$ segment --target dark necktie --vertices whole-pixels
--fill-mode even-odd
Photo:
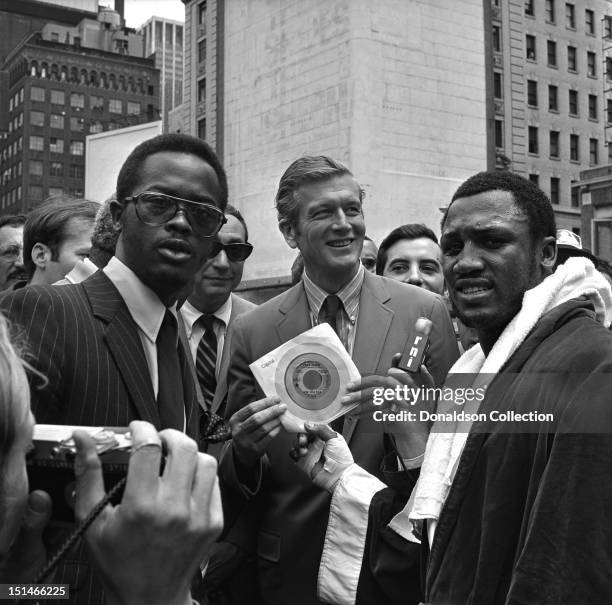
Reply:
[[[319,317],[320,323],[328,323],[346,347],[341,336],[337,320],[338,311],[342,305],[340,298],[336,295],[328,295],[324,301],[319,313]],[[344,421],[344,415],[330,422],[331,429],[341,434],[343,429]]]
[[[184,426],[184,399],[181,368],[178,350],[178,340],[177,321],[175,317],[170,311],[166,310],[156,341],[158,372],[158,390],[157,401],[162,429],[172,428],[183,431]]]
[[[196,355],[196,371],[201,390],[205,400],[206,409],[201,412],[200,429],[200,441],[214,443],[227,440],[231,437],[230,430],[221,417],[211,411],[212,404],[217,384],[216,375],[217,348],[218,342],[214,330],[214,316],[210,314],[203,314],[199,320],[204,327],[205,331],[199,343]]]

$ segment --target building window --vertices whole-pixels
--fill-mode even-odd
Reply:
[[[578,162],[580,158],[579,149],[579,135],[571,134],[570,137],[570,161]]]
[[[109,99],[109,113],[120,114],[122,113],[122,101],[118,99]]]
[[[558,159],[559,157],[559,131],[550,131],[549,140],[550,157]]]
[[[555,41],[548,40],[547,43],[547,63],[549,67],[557,67],[557,46]]]
[[[589,161],[590,165],[598,165],[598,139],[590,138],[589,141]]]
[[[82,156],[84,153],[84,145],[83,141],[71,141],[70,146],[70,154],[73,155],[78,156]]]
[[[51,162],[50,165],[50,176],[61,177],[63,177],[63,163],[61,162]]]
[[[199,4],[197,9],[198,13],[198,25],[206,26],[206,19],[207,5],[206,1],[204,1]]]
[[[84,166],[80,164],[71,164],[70,167],[70,176],[71,178],[80,179],[84,178]]]
[[[498,72],[494,72],[493,89],[494,87],[494,98],[499,99],[503,99],[503,95],[502,74]]]
[[[612,16],[604,16],[603,21],[604,33],[604,37],[608,39],[612,37]]]
[[[51,128],[62,129],[64,128],[64,116],[60,114],[50,114],[50,126]]]
[[[558,111],[558,87],[554,85],[548,85],[548,107],[549,111],[554,111],[554,112]]]
[[[93,110],[98,111],[102,111],[104,107],[104,101],[103,97],[99,96],[91,95],[90,98],[90,109]]]
[[[42,186],[36,185],[30,185],[28,192],[30,201],[41,201],[43,198],[43,191]]]
[[[504,146],[503,141],[503,120],[495,120],[495,130],[494,134],[495,138],[495,147],[502,150]]]
[[[70,117],[70,130],[76,132],[82,132],[84,129],[84,122],[83,118],[79,117],[73,117]]]
[[[43,176],[43,162],[38,160],[30,160],[28,170],[30,175],[35,176]]]
[[[198,44],[198,62],[201,63],[205,63],[206,61],[206,39],[202,39]]]
[[[596,77],[596,54],[591,51],[587,51],[587,75],[590,77]]]
[[[537,186],[539,186],[539,175],[537,174],[529,174],[529,180]]]
[[[85,104],[85,99],[84,94],[78,93],[71,93],[70,96],[70,106],[74,108],[84,108]]]
[[[595,28],[594,11],[589,9],[585,9],[585,30],[587,34],[595,35]]]
[[[608,124],[612,124],[612,99],[607,99],[606,108],[606,119]]]
[[[550,182],[550,200],[552,204],[558,205],[560,200],[559,196],[560,190],[560,179],[557,177],[551,177]]]
[[[500,26],[494,25],[492,29],[492,36],[493,50],[497,52],[501,52],[501,30]]]
[[[92,134],[103,132],[103,127],[101,122],[99,121],[92,121],[89,127],[89,133]]]
[[[606,57],[605,63],[606,67],[606,78],[608,81],[612,80],[612,57]]]
[[[545,18],[547,22],[555,24],[555,5],[554,0],[545,0]]]
[[[141,106],[140,102],[128,101],[127,104],[127,114],[130,115],[140,115],[141,111]]]
[[[574,116],[579,116],[578,98],[578,92],[574,90],[569,90],[569,115]]]
[[[588,113],[589,119],[596,120],[598,119],[598,99],[597,95],[589,94],[588,99]]]
[[[527,102],[528,106],[533,107],[538,107],[537,81],[531,80],[527,80]]]
[[[56,197],[63,196],[65,190],[61,187],[49,187],[49,197]]]
[[[30,114],[30,125],[35,126],[44,126],[45,116],[46,115],[42,112],[38,111],[31,111]]]
[[[572,29],[576,29],[575,16],[575,8],[574,4],[566,3],[565,6],[566,24],[566,28]]]
[[[45,89],[40,87],[34,86],[32,86],[30,90],[30,97],[32,101],[43,102],[45,102]]]
[[[577,62],[576,47],[572,46],[568,46],[567,51],[568,71],[573,72],[577,72]]]
[[[44,141],[43,137],[37,136],[30,136],[29,143],[29,149],[35,151],[40,151],[44,150]]]
[[[524,13],[525,15],[530,16],[534,16],[534,4],[533,0],[525,0]]]
[[[65,103],[65,95],[64,91],[60,90],[53,90],[53,88],[50,92],[51,102],[53,104],[60,105],[64,105]]]
[[[198,120],[198,137],[202,139],[205,139],[206,135],[206,118]]]
[[[531,154],[538,154],[538,128],[533,126],[528,126],[528,152]]]
[[[64,153],[64,140],[60,138],[51,137],[49,143],[49,148],[50,152],[57,153]]]
[[[579,189],[576,185],[577,181],[573,180],[571,182],[571,207],[579,207]]]
[[[527,34],[526,37],[526,56],[527,60],[536,61],[536,40],[535,36]]]
[[[198,98],[198,103],[205,102],[206,100],[206,78],[204,78],[198,81],[198,93],[197,100]]]

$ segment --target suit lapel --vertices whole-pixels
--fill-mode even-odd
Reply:
[[[376,373],[384,347],[393,317],[393,311],[384,304],[391,299],[382,280],[366,271],[360,297],[355,339],[352,358],[363,377]],[[351,418],[349,414],[344,424],[343,435],[349,444],[359,420]]]
[[[303,284],[301,282],[288,291],[286,296],[279,306],[279,310],[281,317],[276,326],[276,329],[279,340],[279,345],[312,328],[312,324],[310,316],[310,312]]]
[[[94,315],[106,323],[104,339],[113,358],[120,375],[140,418],[151,423],[159,430],[161,425],[148,367],[137,328],[121,296],[110,280],[101,270],[82,283],[91,304]]]

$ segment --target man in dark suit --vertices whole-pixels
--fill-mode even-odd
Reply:
[[[121,228],[115,255],[103,269],[81,283],[62,286],[32,286],[5,296],[0,302],[0,308],[23,333],[30,353],[28,361],[46,379],[43,385],[39,376],[32,376],[32,408],[38,422],[57,424],[123,426],[136,419],[149,421],[158,429],[177,428],[197,439],[199,411],[191,359],[184,343],[177,340],[176,299],[211,252],[215,236],[224,222],[223,211],[227,202],[226,176],[214,153],[206,143],[193,137],[172,134],[156,137],[137,146],[120,169],[117,185],[117,199],[111,206],[113,219]],[[85,579],[79,559],[79,570],[70,572],[70,565],[65,565],[56,576],[56,582],[71,582],[71,595],[77,603],[102,603],[103,595]]]
[[[305,272],[302,281],[286,292],[236,320],[232,330],[232,345],[227,412],[234,437],[224,452],[220,465],[220,478],[226,502],[245,501],[247,509],[259,510],[257,543],[259,595],[265,604],[313,605],[317,603],[316,585],[330,503],[329,495],[298,474],[289,455],[296,438],[281,428],[280,417],[287,407],[276,398],[265,398],[248,367],[251,362],[320,322],[327,321],[332,324],[362,375],[386,375],[394,354],[403,351],[419,316],[429,317],[433,322],[429,368],[439,384],[458,355],[450,319],[441,298],[426,291],[377,276],[365,271],[359,260],[365,232],[362,207],[363,192],[346,166],[324,156],[300,158],[290,166],[281,179],[276,199],[280,230],[291,248],[300,250],[304,260]],[[356,460],[374,474],[379,475],[384,453],[382,433],[371,418],[348,415],[344,420],[342,430]]]

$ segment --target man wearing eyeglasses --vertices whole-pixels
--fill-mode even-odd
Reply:
[[[197,394],[195,371],[186,340],[180,339],[176,307],[177,298],[212,252],[216,236],[225,221],[223,212],[227,203],[227,184],[224,170],[211,148],[200,139],[180,134],[167,134],[145,141],[133,150],[118,173],[117,200],[111,203],[112,220],[121,228],[115,253],[106,266],[83,282],[61,286],[30,286],[1,298],[0,307],[16,326],[21,326],[32,355],[27,361],[47,379],[43,385],[37,376],[32,377],[32,408],[38,423],[101,426],[126,426],[133,420],[147,420],[159,430],[169,428],[180,430],[197,440],[201,402]],[[75,554],[78,565],[64,565],[55,576],[70,584],[71,603],[103,605],[105,595],[87,572],[82,554]],[[57,532],[57,540],[65,539],[65,533]]]
[[[192,355],[196,368],[199,383],[208,408],[221,421],[224,413],[228,387],[227,374],[229,363],[229,348],[226,344],[226,337],[229,327],[238,316],[256,307],[256,305],[232,293],[241,282],[245,260],[252,254],[253,246],[247,242],[248,232],[246,223],[241,213],[233,205],[227,205],[225,212],[227,221],[220,230],[210,258],[196,274],[193,290],[181,308]],[[215,430],[215,425],[208,422],[206,426],[200,425],[200,437],[210,437]]]
[[[27,278],[23,262],[23,230],[26,217],[23,215],[10,215],[0,217],[0,292],[6,289],[12,288],[17,282],[25,282]]]

